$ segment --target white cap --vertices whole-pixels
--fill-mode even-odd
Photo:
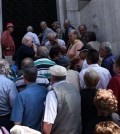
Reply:
[[[67,72],[66,68],[62,66],[58,65],[55,65],[49,68],[51,75],[56,76],[65,76]]]

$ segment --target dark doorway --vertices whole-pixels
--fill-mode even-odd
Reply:
[[[15,30],[13,35],[16,45],[17,49],[20,44],[21,44],[21,40],[23,36],[26,32],[26,28],[28,25],[32,25],[34,27],[34,31],[38,34],[40,31],[39,25],[40,21],[44,20],[45,21],[49,24],[47,25],[50,26],[52,22],[57,20],[57,13],[56,4],[56,0],[2,0],[2,4],[3,20],[3,29],[4,31],[7,22],[13,22],[15,26]]]

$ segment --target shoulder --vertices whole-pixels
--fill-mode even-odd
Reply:
[[[51,44],[50,43],[48,40],[45,44],[46,47]]]

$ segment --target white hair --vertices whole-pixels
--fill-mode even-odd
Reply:
[[[33,39],[29,36],[25,35],[22,39],[22,44],[26,44],[29,39]]]
[[[110,42],[103,42],[102,44],[101,42],[100,48],[101,48],[105,49],[107,54],[111,54],[112,53],[112,49],[111,44]]]

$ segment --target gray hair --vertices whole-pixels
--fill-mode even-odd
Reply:
[[[48,58],[49,54],[49,53],[48,49],[44,46],[40,46],[37,50],[37,56],[41,58]]]
[[[50,37],[56,37],[58,35],[54,32],[50,32],[48,35],[48,39]]]
[[[7,74],[10,68],[10,66],[8,62],[4,59],[0,59],[0,74]]]
[[[86,85],[86,87],[93,88],[95,88],[99,81],[99,76],[97,72],[95,70],[91,69],[90,70],[86,72],[84,76],[84,80]]]
[[[28,26],[27,28],[27,32],[33,32],[34,30],[32,26]]]
[[[101,42],[100,48],[101,48],[105,49],[107,54],[111,54],[112,53],[112,49],[111,44],[110,42],[103,42],[102,44]]]
[[[27,42],[29,39],[33,39],[29,36],[25,35],[22,39],[22,44],[27,44]]]

